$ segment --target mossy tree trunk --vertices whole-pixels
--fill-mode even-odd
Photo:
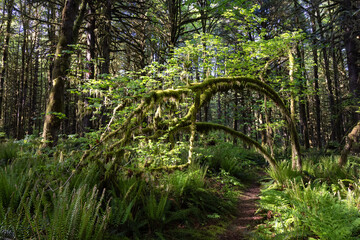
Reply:
[[[106,0],[105,2],[105,6],[103,11],[104,19],[104,25],[101,33],[102,36],[100,40],[101,44],[101,55],[103,59],[103,61],[101,64],[101,68],[100,73],[103,74],[109,74],[110,72],[110,50],[111,40],[111,13],[112,1],[110,0]]]
[[[87,1],[85,0],[66,0],[62,13],[62,20],[59,39],[56,50],[55,56],[54,67],[52,73],[52,87],[49,94],[43,131],[43,143],[42,147],[53,146],[57,141],[57,135],[60,128],[60,125],[64,116],[64,99],[66,79],[70,69],[71,55],[73,49],[71,45],[76,44],[80,26],[84,17]]]
[[[295,72],[295,60],[293,51],[294,51],[291,47],[288,49],[289,67],[289,72],[290,90],[290,112],[292,121],[295,122],[296,116],[295,103],[296,105],[295,96],[295,90],[294,88],[296,84],[295,83],[295,76],[294,78]]]
[[[193,160],[193,152],[195,143],[196,127],[196,117],[199,110],[200,100],[200,95],[199,93],[195,93],[195,99],[193,107],[193,109],[191,109],[191,115],[190,122],[191,120],[190,129],[190,134],[189,147],[188,160],[188,164],[191,164]]]
[[[339,160],[339,164],[341,167],[345,165],[346,164],[348,155],[351,149],[354,142],[356,142],[357,137],[360,135],[360,122],[357,123],[357,124],[347,136],[346,139],[346,143],[341,153],[340,159]]]
[[[274,152],[273,145],[274,147],[273,136],[273,130],[271,127],[271,109],[268,108],[267,103],[268,99],[266,95],[263,98],[263,105],[264,107],[263,112],[265,113],[261,114],[261,116],[263,115],[264,116],[265,130],[264,129],[265,133],[264,141],[265,139],[264,143],[262,138],[262,145],[266,143],[268,146],[271,153],[271,156],[274,157]],[[265,80],[265,76],[270,65],[275,59],[272,59],[266,63],[262,71],[259,76],[261,81],[266,84]]]
[[[289,63],[289,76],[291,88],[290,89],[290,116],[291,120],[289,122],[291,126],[289,129],[291,137],[292,143],[299,140],[294,138],[294,135],[297,135],[296,130],[296,112],[295,103],[296,105],[295,96],[295,76],[294,78],[295,72],[295,60],[293,50],[294,49],[290,47],[288,51]],[[301,165],[301,161],[299,161],[300,154],[299,152],[299,148],[298,144],[292,144],[292,167],[294,170],[296,169],[300,171],[302,167]]]

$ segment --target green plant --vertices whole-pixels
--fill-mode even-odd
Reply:
[[[243,180],[251,180],[256,174],[257,166],[260,166],[264,164],[264,160],[262,156],[252,150],[248,150],[232,144],[232,143],[221,142],[214,146],[208,146],[205,148],[196,150],[201,153],[202,157],[200,158],[200,162],[209,166],[209,169],[214,172],[220,172],[222,169],[229,173],[233,176]]]
[[[150,192],[150,195],[145,198],[144,201],[144,207],[145,213],[149,222],[149,225],[150,229],[159,229],[163,226],[166,221],[166,216],[168,209],[169,211],[170,204],[168,200],[168,195],[164,194],[165,195],[161,194],[160,195],[158,200],[156,196],[153,192]]]
[[[16,158],[18,154],[19,148],[18,144],[11,142],[7,142],[5,143],[1,143],[0,146],[0,166],[7,164]]]
[[[165,187],[166,191],[178,198],[191,191],[196,189],[203,188],[205,184],[205,178],[207,170],[207,167],[201,167],[195,164],[191,165],[186,171],[177,170],[170,174],[166,176],[161,180]]]
[[[301,173],[292,169],[291,163],[285,160],[278,163],[278,169],[274,169],[270,168],[267,169],[266,172],[271,178],[271,179],[275,180],[279,187],[288,187],[289,181],[290,180],[295,180],[293,179],[301,180]]]
[[[86,185],[76,190],[71,190],[67,187],[60,190],[58,194],[54,197],[53,202],[54,210],[50,217],[50,226],[47,234],[47,238],[52,239],[102,239],[108,223],[110,215],[110,210],[109,203],[104,203],[105,190],[104,189],[98,200],[99,192],[95,186],[90,192]]]
[[[282,191],[274,189],[268,189],[263,191],[260,203],[263,209],[271,210],[273,214],[272,219],[267,223],[271,225],[271,228],[261,228],[257,231],[264,236],[276,236],[276,239],[288,239],[310,237],[319,237],[323,239],[333,240],[338,239],[358,239],[358,233],[360,229],[360,214],[355,206],[342,200],[337,196],[331,193],[327,184],[319,184],[306,185],[297,181],[289,181],[288,188]]]

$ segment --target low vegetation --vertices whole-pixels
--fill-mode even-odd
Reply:
[[[360,229],[360,215],[359,211],[360,189],[359,174],[357,166],[360,164],[360,159],[356,157],[352,157],[345,167],[340,167],[338,163],[338,156],[330,155],[332,156],[314,157],[309,157],[304,160],[304,170],[301,172],[296,172],[292,170],[289,162],[285,161],[281,163],[278,172],[271,169],[267,170],[271,180],[267,183],[262,192],[260,202],[261,212],[265,214],[267,219],[264,224],[258,225],[254,239],[325,239],[332,240],[359,239]]]
[[[226,224],[219,228],[210,227],[212,222],[226,221],[235,211],[238,196],[244,184],[251,176],[250,171],[265,162],[260,155],[251,151],[236,147],[229,143],[221,143],[215,146],[197,147],[195,151],[195,162],[183,170],[147,170],[138,166],[144,166],[144,154],[156,156],[167,148],[159,145],[144,146],[115,172],[109,165],[102,166],[97,161],[91,162],[80,168],[79,163],[81,155],[75,147],[82,141],[66,140],[58,145],[57,150],[48,155],[36,155],[38,141],[29,139],[11,143],[3,143],[0,148],[0,153],[3,157],[0,172],[0,238],[15,239],[181,239],[206,239],[211,236],[215,239],[217,234],[223,232]],[[161,160],[162,162],[174,160],[179,164],[188,161],[183,144],[179,144],[174,152]],[[227,155],[222,154],[223,149],[227,149]],[[153,161],[154,166],[158,166],[159,162]]]
[[[202,239],[216,239],[224,233],[236,209],[238,198],[245,185],[256,180],[263,169],[267,169],[259,203],[258,215],[264,215],[264,220],[255,229],[249,238],[254,239],[322,239],[337,240],[358,239],[360,232],[360,215],[359,211],[360,193],[359,170],[360,158],[351,155],[345,167],[338,164],[339,156],[332,153],[308,153],[303,162],[303,172],[293,170],[289,153],[276,149],[277,158],[285,160],[278,162],[278,169],[271,168],[261,155],[239,144],[235,144],[213,137],[223,135],[215,132],[200,141],[194,150],[194,160],[192,164],[182,169],[158,167],[174,164],[181,165],[187,161],[187,153],[186,144],[178,142],[169,153],[169,144],[159,142],[139,145],[136,151],[122,161],[104,163],[100,161],[93,161],[81,164],[82,151],[77,149],[78,144],[87,144],[83,138],[64,139],[54,150],[41,155],[36,154],[40,142],[35,137],[19,141],[2,143],[0,147],[1,164],[0,171],[0,237],[8,239]],[[111,164],[123,164],[115,167]]]

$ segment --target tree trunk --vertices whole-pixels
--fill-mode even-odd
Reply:
[[[16,139],[22,139],[24,135],[24,130],[26,126],[26,119],[27,121],[26,112],[27,112],[26,108],[26,104],[28,95],[29,69],[29,62],[31,62],[28,49],[28,42],[27,40],[28,36],[29,24],[29,20],[22,15],[22,34],[21,59],[21,72],[20,77],[19,96],[17,104],[17,116]],[[26,1],[20,4],[21,11],[27,14],[27,3]]]
[[[0,126],[3,127],[4,125],[3,103],[4,101],[4,92],[5,82],[7,71],[7,65],[9,49],[10,36],[11,32],[11,28],[12,16],[13,10],[14,0],[10,0],[7,5],[7,11],[6,28],[6,32],[4,42],[3,52],[2,61],[2,66],[0,74],[0,120],[1,118]]]
[[[324,62],[324,66],[325,76],[328,90],[328,94],[330,113],[330,129],[334,129],[336,128],[334,118],[336,114],[335,109],[335,104],[333,90],[331,75],[330,68],[330,63],[329,59],[328,52],[325,46],[323,46],[322,49],[323,56]],[[324,34],[324,30],[322,24],[322,20],[320,12],[319,7],[317,7],[316,12],[316,18],[319,26],[321,42],[324,44],[326,42]],[[335,140],[334,130],[330,137],[330,140]]]
[[[56,28],[54,24],[49,24],[52,22],[56,22],[56,11],[54,3],[50,0],[48,7],[48,14],[47,19],[49,23],[47,27],[48,34],[48,38],[50,45],[50,49],[48,50],[52,53],[56,52],[56,45],[57,41],[56,32]],[[49,57],[48,76],[47,83],[45,90],[46,95],[48,95],[50,91],[52,84],[52,74],[54,66],[54,56],[50,55]],[[45,109],[47,105],[46,101],[45,100]]]
[[[299,108],[300,126],[302,137],[303,143],[305,148],[308,149],[310,148],[309,138],[308,121],[308,116],[306,111],[307,101],[305,95],[306,97],[306,86],[307,86],[306,82],[305,66],[304,51],[303,47],[299,45],[297,49],[298,60],[299,58],[300,60],[301,78],[299,84],[299,94],[300,92],[299,101]]]
[[[319,150],[322,146],[322,142],[321,125],[321,110],[320,106],[319,89],[319,81],[318,64],[318,60],[317,41],[315,37],[313,37],[312,44],[312,52],[314,64],[313,66],[314,80],[314,88],[315,94],[314,92],[315,104],[315,115],[316,127],[315,125],[316,133],[316,144]],[[312,31],[313,34],[317,33],[316,32],[316,25],[315,18],[314,13],[315,15],[315,11],[314,9],[310,15],[310,16]]]
[[[288,51],[289,63],[289,70],[290,96],[290,113],[292,121],[295,123],[296,118],[296,114],[295,105],[296,104],[295,99],[295,80],[294,76],[295,72],[295,61],[293,53],[293,49],[290,47]]]
[[[80,0],[66,0],[62,14],[62,21],[58,45],[57,45],[55,57],[54,66],[52,73],[52,87],[50,91],[44,124],[43,133],[43,147],[52,146],[57,143],[57,136],[62,120],[64,117],[64,99],[66,78],[70,69],[71,53],[72,49],[70,45],[75,44],[77,41],[79,29],[83,19],[86,7],[86,0],[82,0],[80,12],[79,10]]]
[[[344,166],[346,164],[348,155],[351,149],[354,142],[356,142],[356,138],[360,135],[360,122],[357,123],[357,124],[347,136],[346,139],[346,143],[341,153],[340,160],[339,158],[339,163],[340,167]]]
[[[267,98],[265,95],[264,99],[265,113],[266,132],[266,137],[267,143],[269,147],[272,158],[273,157],[275,156],[274,153],[274,151],[273,130],[270,125],[271,123],[271,108],[270,110],[267,106]]]
[[[291,88],[290,89],[290,115],[291,121],[288,121],[290,126],[289,129],[291,138],[292,146],[292,169],[295,170],[301,171],[302,166],[301,165],[301,159],[299,145],[295,144],[297,140],[296,124],[295,97],[295,80],[294,76],[295,70],[295,61],[292,48],[291,46],[288,50],[289,60],[289,75]]]
[[[104,11],[105,21],[105,25],[103,31],[103,38],[101,39],[102,45],[102,57],[104,61],[101,66],[101,74],[109,74],[110,72],[110,56],[111,32],[111,0],[106,0],[105,13]]]
[[[359,38],[359,24],[360,14],[358,9],[356,9],[356,1],[348,0],[341,1],[341,6],[343,9],[343,16],[344,41],[347,59],[348,70],[349,80],[349,88],[354,98],[354,104],[357,106],[360,98],[360,89],[359,66],[359,57],[360,55],[357,42],[360,42],[355,38]],[[360,120],[360,115],[354,112],[353,116],[357,121]]]
[[[87,25],[87,44],[86,61],[87,59],[86,68],[86,79],[95,79],[95,66],[94,66],[96,46],[95,47],[96,42],[95,35],[96,22],[95,17],[95,9],[93,4],[89,4],[89,15],[91,16]],[[79,106],[78,112],[80,112],[80,117],[82,118],[79,125],[81,125],[80,128],[81,133],[86,132],[91,128],[91,120],[92,112],[88,110],[89,103],[88,96],[92,96],[90,94],[83,96],[83,104]]]
[[[239,101],[238,94],[236,91],[234,94],[234,100],[233,117],[233,129],[236,131],[238,131],[238,124],[239,126],[238,121],[239,123],[238,116],[238,111],[239,111],[238,107]],[[237,138],[234,138],[233,140],[233,144],[237,144]]]

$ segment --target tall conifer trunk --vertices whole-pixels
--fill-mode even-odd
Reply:
[[[318,57],[317,44],[318,42],[316,38],[312,38],[312,52],[314,64],[313,66],[314,82],[315,113],[316,125],[315,127],[316,131],[316,144],[319,149],[322,147],[322,143],[321,124],[321,109],[320,105],[319,88],[319,76]],[[314,34],[316,33],[317,29],[316,30],[315,7],[315,3],[313,3],[312,10],[310,17],[312,32]]]
[[[57,45],[55,56],[54,67],[52,73],[52,87],[50,91],[44,124],[43,133],[43,147],[52,146],[57,143],[57,136],[64,113],[64,102],[65,86],[67,75],[70,69],[71,55],[72,48],[71,45],[77,43],[79,29],[85,14],[86,4],[86,0],[66,0],[62,14],[62,20],[58,44]],[[81,4],[81,10],[78,9]]]
[[[347,59],[348,72],[349,80],[349,88],[354,98],[354,104],[358,104],[360,97],[360,89],[359,66],[359,58],[360,54],[359,43],[359,30],[360,28],[358,24],[360,17],[359,9],[356,8],[356,1],[348,0],[341,1],[341,5],[343,12],[343,23],[344,35],[343,35],[346,53]],[[354,120],[360,120],[360,115],[354,112]]]
[[[13,10],[14,2],[13,0],[10,0],[7,5],[7,12],[6,29],[6,33],[4,43],[2,58],[2,66],[0,74],[0,116],[2,127],[4,126],[4,122],[5,122],[4,118],[5,114],[3,114],[4,91],[5,86],[5,82],[7,71],[7,65],[9,49],[10,38],[11,30],[12,14]]]

